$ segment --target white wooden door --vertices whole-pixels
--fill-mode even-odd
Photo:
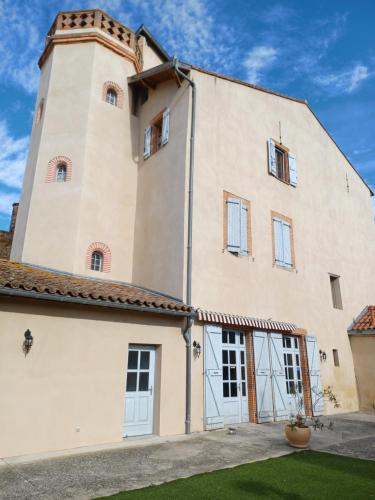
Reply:
[[[273,400],[271,380],[271,370],[269,348],[268,336],[267,332],[259,331],[253,331],[253,343],[255,366],[256,389],[257,403],[257,415],[258,423],[270,422],[274,420],[273,405]]]
[[[283,420],[288,420],[290,413],[288,406],[286,386],[285,375],[285,371],[283,357],[283,338],[282,334],[276,333],[272,333],[269,335],[270,345],[270,349],[272,369],[272,383],[274,403],[274,418],[276,421]]]
[[[232,330],[222,330],[222,362],[223,384],[222,396],[223,398],[223,415],[225,424],[231,424],[249,421],[246,374],[246,359],[245,336],[243,332]]]
[[[221,359],[222,333],[222,327],[213,325],[205,325],[205,332],[204,354],[205,394],[205,429],[208,430],[224,427],[224,423],[222,401],[223,403],[222,392],[222,363]]]
[[[123,433],[124,437],[149,434],[153,432],[154,383],[155,373],[155,348],[151,346],[129,346],[126,381],[125,400],[125,411]]]
[[[314,416],[322,415],[324,410],[324,401],[321,395],[322,387],[321,389],[320,372],[320,358],[318,350],[317,339],[315,336],[306,336],[306,343],[308,362],[309,372],[311,391],[311,395],[313,414]]]

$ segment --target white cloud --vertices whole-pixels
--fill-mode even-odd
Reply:
[[[356,90],[362,81],[368,78],[370,74],[367,67],[358,63],[352,69],[334,73],[326,73],[315,76],[314,80],[317,84],[327,88],[332,93],[338,92],[347,93],[351,93]]]
[[[247,72],[247,79],[251,82],[256,84],[260,79],[262,75],[261,71],[268,67],[270,67],[275,60],[277,55],[277,51],[275,48],[266,46],[256,46],[251,49],[248,53],[243,63],[244,66]]]
[[[28,143],[28,137],[14,138],[9,134],[5,121],[0,121],[0,142],[1,146],[0,151],[0,183],[7,187],[14,189],[20,189],[22,185],[22,180],[26,162]]]

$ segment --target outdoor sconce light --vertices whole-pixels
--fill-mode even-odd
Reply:
[[[27,329],[24,334],[25,340],[24,338],[23,347],[23,351],[25,355],[26,356],[29,352],[30,351],[33,344],[33,340],[34,340],[30,330],[28,329]]]
[[[326,352],[320,349],[319,351],[320,359],[321,362],[325,362],[327,358]]]
[[[194,341],[193,344],[193,348],[194,356],[198,359],[201,353],[201,347],[199,343],[200,342]]]

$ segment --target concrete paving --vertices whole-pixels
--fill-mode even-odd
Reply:
[[[0,468],[0,499],[20,499],[59,500],[66,499],[85,500],[116,493],[120,491],[138,488],[200,473],[284,455],[295,451],[286,444],[283,433],[283,423],[275,424],[243,424],[236,426],[236,434],[230,435],[227,429],[167,439],[152,438],[133,441],[129,440],[108,450],[87,451],[83,449],[70,455],[68,450],[53,458],[27,457],[5,460]],[[353,413],[334,417],[334,431],[313,432],[311,449],[361,458],[375,460],[375,414]]]

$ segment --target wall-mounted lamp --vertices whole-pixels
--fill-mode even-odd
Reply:
[[[326,352],[320,349],[319,351],[320,359],[321,362],[325,362],[327,358]]]
[[[25,355],[26,356],[29,352],[30,351],[33,344],[33,340],[34,340],[30,330],[28,329],[27,329],[24,334],[25,340],[24,338],[23,347],[23,351]]]
[[[194,341],[193,344],[193,349],[194,357],[199,358],[199,357],[201,353],[201,347],[199,343],[200,342]]]

